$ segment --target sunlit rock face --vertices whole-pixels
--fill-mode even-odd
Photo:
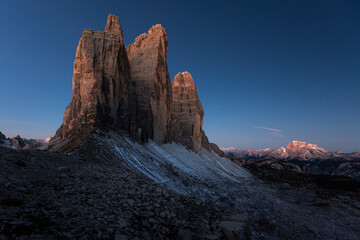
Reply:
[[[159,145],[173,141],[178,142],[195,151],[199,151],[201,147],[218,152],[220,151],[217,146],[209,142],[202,128],[204,113],[191,73],[186,72],[177,74],[172,85],[170,80],[167,63],[167,51],[168,39],[164,28],[158,24],[150,28],[148,32],[137,37],[134,43],[125,48],[123,42],[123,32],[118,17],[109,14],[105,31],[85,30],[79,42],[74,63],[73,86],[72,100],[65,111],[63,123],[48,145],[49,150],[64,152],[70,152],[82,145],[92,131],[100,129],[121,131],[143,142],[149,138]]]
[[[198,96],[196,87],[193,79],[190,73],[186,72],[176,74],[172,86],[172,94],[171,117],[171,129],[170,133],[172,140],[181,144],[195,151],[200,150],[201,146],[202,138],[201,134],[204,115],[204,111],[200,100]]]
[[[147,34],[142,34],[136,38],[134,43],[126,47],[127,54],[130,64],[130,71],[132,80],[133,80],[137,96],[138,108],[138,124],[149,138],[153,139],[156,143],[161,144],[167,142],[169,129],[171,97],[171,83],[168,71],[167,61],[166,63],[168,39],[165,30],[161,25],[158,24],[150,28]]]
[[[134,131],[136,122],[136,99],[134,90],[130,75],[129,65],[123,40],[123,34],[118,17],[110,14],[107,20],[107,24],[104,31],[84,30],[82,37],[79,42],[74,63],[73,84],[73,90],[71,102],[66,109],[64,116],[63,124],[57,132],[55,137],[66,138],[76,134],[80,131],[89,129],[93,126],[104,126],[119,130]]]
[[[224,154],[215,143],[210,143],[207,136],[202,128],[204,116],[204,110],[198,95],[196,86],[192,76],[190,73],[185,71],[176,75],[172,84],[171,120],[170,129],[170,139],[185,146],[190,149],[196,152],[203,148],[215,152],[221,156]]]
[[[302,160],[319,159],[329,159],[335,157],[337,157],[335,152],[333,153],[329,152],[322,148],[314,144],[298,141],[292,141],[285,147],[287,148],[281,147],[273,151],[268,157],[278,159],[298,159]]]

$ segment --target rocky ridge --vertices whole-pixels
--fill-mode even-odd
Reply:
[[[250,149],[246,150],[240,150],[232,147],[228,148],[222,147],[221,150],[225,152],[228,156],[235,157],[240,157],[249,159],[252,158],[268,158],[288,160],[319,160],[332,159],[339,158],[349,160],[358,158],[360,155],[359,153],[353,153],[347,154],[340,151],[334,152],[330,152],[321,147],[320,147],[315,144],[308,143],[295,140],[291,142],[285,147],[281,147],[274,150],[269,149],[271,148],[254,150]]]
[[[243,166],[249,168],[254,169],[254,166],[261,168],[266,168],[280,170],[288,170],[298,172],[324,175],[347,176],[360,181],[360,161],[359,154],[355,153],[347,154],[339,151],[337,152],[330,152],[314,144],[297,141],[293,141],[288,144],[286,148],[282,147],[275,150],[268,149],[250,150],[241,150],[234,148],[221,148],[227,156],[238,162]]]
[[[222,147],[221,150],[225,152],[228,156],[233,157],[239,157],[247,159],[258,158],[263,158],[268,156],[273,150],[272,150],[269,148],[264,149],[260,149],[252,150],[254,149],[241,150],[233,147],[229,147],[229,148]]]
[[[124,134],[145,143],[149,138],[158,144],[164,144],[173,141],[180,143],[196,152],[203,148],[222,154],[221,150],[214,144],[210,143],[202,127],[204,112],[192,76],[186,72],[175,76],[175,81],[171,83],[166,59],[167,55],[168,38],[164,28],[159,24],[152,26],[147,33],[142,34],[135,39],[134,43],[129,45],[125,48],[123,42],[123,32],[118,17],[110,14],[104,31],[85,30],[77,48],[74,64],[73,87],[72,99],[65,111],[63,123],[49,144],[49,150],[64,152],[70,152],[82,146],[86,138],[95,128],[107,130],[120,131]]]
[[[45,147],[46,147],[51,138],[50,137],[46,139],[29,139],[23,138],[19,135],[16,136],[11,138],[7,138],[5,135],[0,132],[0,146],[14,149],[25,150],[34,150],[38,148]]]

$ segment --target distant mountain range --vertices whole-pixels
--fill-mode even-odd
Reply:
[[[29,139],[23,138],[18,135],[16,137],[8,138],[0,131],[0,146],[15,149],[29,150],[33,150],[44,146],[48,144],[48,143],[51,139],[51,137],[44,139]]]
[[[316,160],[339,159],[351,160],[354,159],[360,159],[360,152],[349,153],[345,153],[340,151],[334,152],[330,152],[321,147],[314,144],[298,141],[294,140],[285,147],[281,147],[274,150],[270,149],[271,148],[252,150],[254,149],[242,150],[231,147],[227,148],[223,147],[221,149],[225,154],[231,157],[237,157],[247,159],[253,159],[266,158],[270,159],[293,160]]]
[[[234,161],[249,169],[265,169],[288,170],[298,172],[325,175],[346,176],[360,181],[360,152],[346,153],[340,151],[334,152],[330,152],[314,144],[297,141],[292,141],[285,147],[281,147],[274,150],[269,148],[254,150],[250,149],[246,150],[241,150],[234,148],[221,148],[222,151]]]

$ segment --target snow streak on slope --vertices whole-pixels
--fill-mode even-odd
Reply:
[[[352,201],[345,196],[328,200],[329,207],[324,208],[314,206],[322,202],[317,194],[304,188],[290,187],[286,185],[276,184],[266,185],[243,169],[226,158],[222,158],[214,153],[203,150],[197,153],[188,150],[184,147],[175,143],[171,144],[159,145],[151,141],[143,145],[113,132],[99,132],[99,134],[93,134],[90,138],[90,153],[97,159],[112,166],[120,164],[125,166],[174,191],[186,195],[215,203],[228,209],[232,212],[248,212],[249,224],[259,229],[253,232],[253,239],[360,239],[360,233],[358,229],[358,218],[360,211],[358,207],[350,207],[349,203],[344,203],[343,200]],[[264,232],[260,224],[266,222],[269,229],[273,229],[271,233]],[[352,204],[360,206],[358,201],[354,200]],[[343,211],[350,208],[350,211]]]
[[[113,158],[117,159],[128,167],[143,174],[153,180],[161,184],[165,184],[169,188],[179,193],[191,195],[200,193],[200,197],[207,198],[216,196],[215,192],[220,191],[222,185],[230,182],[239,184],[239,185],[250,179],[251,175],[243,168],[235,164],[228,159],[219,157],[216,153],[203,149],[198,153],[190,151],[183,146],[175,143],[170,144],[158,145],[150,140],[149,142],[143,145],[132,141],[115,133],[110,132],[106,138],[96,136],[98,144],[100,144],[102,150],[109,154],[114,154]]]

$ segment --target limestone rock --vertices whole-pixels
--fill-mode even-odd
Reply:
[[[159,144],[166,143],[169,129],[171,96],[171,83],[166,60],[167,54],[167,47],[168,43],[166,31],[161,25],[158,24],[150,28],[147,34],[142,34],[136,38],[134,43],[126,47],[127,54],[130,64],[130,69],[131,77],[134,83],[137,96],[138,108],[137,118],[139,126],[143,129],[147,136]]]
[[[0,130],[0,143],[1,145],[4,141],[5,139],[6,141],[6,136],[3,134],[2,133]]]
[[[224,156],[225,156],[224,152],[214,143],[210,143],[208,139],[208,138],[203,130],[202,131],[201,136],[202,138],[202,142],[201,140],[202,147],[208,150],[213,151],[218,154],[218,155],[223,157]]]
[[[5,135],[0,131],[0,140],[6,140],[7,139]]]
[[[202,137],[202,127],[204,115],[204,111],[200,100],[198,96],[196,87],[193,79],[190,73],[186,72],[176,74],[172,86],[172,94],[171,117],[171,127],[170,134],[172,140],[181,144],[195,151],[199,151],[201,147]]]
[[[73,90],[71,102],[66,109],[62,126],[58,130],[54,139],[57,140],[60,136],[62,139],[81,135],[80,133],[86,132],[94,126],[105,127],[109,127],[118,130],[135,131],[136,113],[136,99],[134,90],[130,75],[129,65],[123,40],[122,31],[118,17],[110,14],[107,20],[107,24],[104,31],[84,30],[82,37],[79,42],[74,63],[73,84]]]

